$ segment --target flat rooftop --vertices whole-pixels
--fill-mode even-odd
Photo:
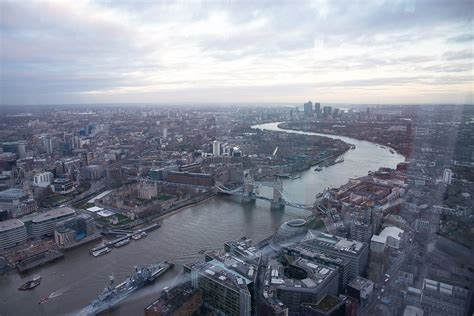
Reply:
[[[347,285],[359,290],[368,287],[373,286],[373,282],[372,281],[359,276],[358,276],[352,280],[351,281],[351,282]]]
[[[25,192],[23,190],[15,188],[11,188],[0,192],[0,199],[17,199],[26,196]]]
[[[321,247],[326,248],[331,248],[339,251],[353,254],[357,254],[367,247],[367,244],[358,241],[352,240],[347,239],[342,237],[320,232],[309,231],[307,236],[303,242],[303,244],[316,244]]]
[[[61,217],[75,214],[75,210],[71,208],[67,207],[62,207],[60,208],[55,209],[42,213],[40,213],[37,217],[33,219],[33,223],[38,223]]]
[[[14,229],[24,226],[24,223],[21,221],[17,219],[11,219],[4,221],[0,222],[0,232],[5,232]]]

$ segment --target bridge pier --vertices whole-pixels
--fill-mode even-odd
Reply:
[[[273,198],[271,202],[270,207],[272,209],[280,209],[284,208],[285,205],[282,194],[283,188],[283,184],[280,178],[281,177],[275,177],[275,179],[273,185]]]

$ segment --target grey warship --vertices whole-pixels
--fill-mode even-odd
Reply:
[[[110,283],[99,295],[98,297],[80,311],[77,315],[95,315],[112,307],[124,301],[131,293],[156,280],[160,276],[173,266],[173,264],[165,261],[160,263],[152,264],[142,267],[135,267],[135,273],[131,276],[127,277],[123,282],[115,286],[113,278],[111,278]]]

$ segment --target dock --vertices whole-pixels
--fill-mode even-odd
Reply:
[[[88,251],[92,254],[93,252],[101,250],[107,247],[111,247],[120,242],[130,238],[135,234],[143,232],[149,232],[157,229],[162,226],[156,223],[132,232],[127,232],[123,231],[121,232],[117,231],[113,231],[113,233],[118,234],[124,234],[124,235],[112,240],[105,243],[99,246],[93,248]]]

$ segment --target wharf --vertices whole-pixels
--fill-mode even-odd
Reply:
[[[49,250],[44,252],[43,252],[30,257],[26,258],[22,260],[17,264],[17,268],[21,273],[26,272],[35,268],[43,265],[50,262],[58,260],[64,258],[64,254],[62,252],[54,250]]]
[[[90,249],[90,253],[112,246],[120,242],[129,238],[133,235],[142,232],[149,232],[157,229],[161,226],[160,225],[155,223],[153,224],[148,226],[140,229],[132,233],[128,233],[120,237],[105,243],[101,245],[94,248]]]

